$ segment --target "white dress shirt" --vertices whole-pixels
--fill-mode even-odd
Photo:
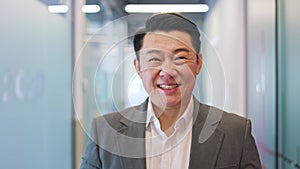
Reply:
[[[190,152],[192,134],[193,100],[192,96],[186,109],[182,115],[175,123],[174,127],[174,131],[169,137],[161,130],[160,123],[158,119],[155,115],[150,99],[149,99],[147,111],[146,128],[146,169],[188,169],[189,164]]]

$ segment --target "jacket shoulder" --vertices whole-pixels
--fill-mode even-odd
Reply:
[[[141,104],[143,105],[134,106],[127,108],[124,109],[117,112],[114,112],[103,115],[98,116],[94,118],[94,123],[98,124],[102,124],[104,121],[107,125],[108,124],[113,128],[118,129],[116,128],[120,127],[120,123],[123,125],[128,125],[132,123],[145,123],[146,116],[146,112],[143,107],[146,105]]]
[[[125,118],[127,117],[137,109],[137,106],[133,106],[135,107],[130,107],[119,111],[117,112],[112,112],[104,115],[100,115],[95,117],[94,120],[96,124],[102,123],[104,119],[109,125],[113,126],[117,123],[119,123],[121,119],[125,117]]]
[[[203,118],[207,120],[214,121],[214,122],[219,121],[220,126],[221,125],[224,125],[230,127],[242,126],[246,124],[246,123],[249,119],[246,118],[241,116],[234,113],[228,112],[219,108],[212,106],[200,103],[199,111],[201,118]]]
[[[246,125],[247,121],[248,121],[250,120],[246,118],[236,114],[227,112],[225,111],[223,111],[223,115],[221,120],[220,123],[221,124],[225,126],[232,127],[241,127]]]
[[[225,134],[225,138],[230,140],[230,142],[238,144],[239,141],[244,141],[245,137],[245,135],[250,131],[251,133],[251,124],[250,120],[246,118],[236,114],[223,111],[223,114],[221,120],[220,120],[218,128],[224,132]]]
[[[250,120],[246,118],[236,114],[222,110],[218,108],[200,103],[200,106],[201,108],[199,113],[203,113],[204,111],[204,115],[202,115],[207,122],[208,120],[210,124],[214,124],[217,123],[218,125],[218,127],[217,128],[224,132],[228,134],[234,134],[235,136],[239,135],[243,135],[243,134],[248,126],[249,128]]]

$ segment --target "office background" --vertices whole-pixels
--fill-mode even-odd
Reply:
[[[300,59],[300,13],[298,9],[300,0],[168,0],[164,1],[152,0],[90,0],[82,1],[60,0],[12,0],[1,2],[0,29],[0,160],[1,168],[45,169],[52,168],[75,169],[79,168],[91,119],[95,116],[124,108],[142,102],[146,96],[132,65],[134,54],[132,48],[132,36],[136,29],[142,25],[150,14],[125,11],[126,4],[194,4],[206,4],[209,9],[205,12],[183,12],[185,16],[196,22],[202,32],[204,60],[204,66],[198,79],[194,93],[200,101],[252,119],[253,131],[264,169],[300,169],[300,134],[298,130],[300,117],[299,105],[300,91],[299,67]]]

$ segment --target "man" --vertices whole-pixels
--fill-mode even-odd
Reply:
[[[261,165],[254,139],[251,133],[251,124],[249,120],[200,103],[192,95],[196,77],[200,72],[202,64],[202,55],[200,51],[200,34],[195,24],[181,15],[173,13],[167,14],[155,14],[146,21],[145,28],[138,31],[134,37],[134,47],[136,54],[134,65],[138,74],[142,80],[145,89],[149,95],[148,99],[140,105],[117,112],[95,118],[92,124],[91,138],[86,148],[81,167],[83,169],[125,169],[206,169],[221,168],[260,169]]]

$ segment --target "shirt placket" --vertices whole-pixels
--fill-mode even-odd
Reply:
[[[162,169],[171,169],[171,159],[172,153],[171,153],[172,151],[170,149],[170,140],[168,139],[164,141],[164,147],[166,148],[164,153],[162,155],[161,165]]]

